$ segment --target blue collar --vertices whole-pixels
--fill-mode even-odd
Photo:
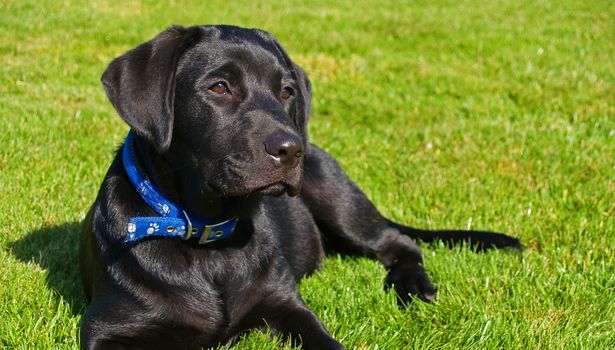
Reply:
[[[197,240],[200,245],[223,239],[230,236],[238,223],[236,218],[217,223],[205,218],[190,217],[186,212],[166,198],[140,173],[135,163],[134,153],[132,148],[133,132],[129,131],[122,149],[123,166],[130,181],[145,202],[158,212],[160,216],[152,217],[130,217],[124,242],[129,243],[138,241],[146,237],[178,237],[185,240]]]

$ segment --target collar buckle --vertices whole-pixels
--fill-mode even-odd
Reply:
[[[191,238],[193,234],[193,228],[192,223],[187,214],[185,210],[181,211],[183,212],[185,219],[187,223],[187,228],[185,236],[181,239],[186,240],[187,240]]]
[[[232,222],[236,222],[235,218],[219,223],[210,225],[205,225],[203,232],[200,238],[198,243],[202,245],[210,243],[218,240],[225,237],[229,234],[229,228],[225,226]],[[234,228],[234,223],[233,226],[230,230],[231,233]]]
[[[222,231],[214,231],[212,230],[218,226],[219,225],[206,225],[203,230],[203,232],[198,242],[198,244],[204,245],[212,242],[216,241],[218,236],[219,237],[221,236],[225,233]],[[212,237],[211,239],[209,238]]]

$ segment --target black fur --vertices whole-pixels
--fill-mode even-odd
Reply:
[[[421,256],[412,238],[430,240],[441,238],[451,241],[468,240],[479,248],[521,246],[515,238],[487,232],[426,232],[406,227],[385,219],[331,157],[307,141],[307,124],[310,112],[311,86],[304,72],[292,62],[274,38],[265,32],[228,26],[203,26],[186,28],[175,26],[114,60],[101,78],[111,103],[136,134],[135,150],[141,171],[170,199],[193,215],[221,219],[239,217],[238,227],[230,238],[205,245],[179,239],[152,238],[131,246],[122,243],[130,216],[156,216],[131,185],[122,167],[121,151],[117,153],[84,224],[80,249],[81,272],[84,289],[90,304],[81,324],[81,347],[85,349],[198,349],[226,343],[245,330],[266,325],[300,342],[305,349],[342,349],[342,345],[331,337],[314,313],[304,304],[296,288],[298,279],[315,271],[327,251],[345,251],[378,259],[388,270],[385,285],[396,290],[402,304],[410,302],[412,295],[429,302],[436,294],[423,269]]]

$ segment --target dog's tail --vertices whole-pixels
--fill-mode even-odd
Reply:
[[[510,248],[518,250],[523,250],[523,246],[518,239],[501,233],[490,232],[486,231],[452,230],[422,230],[403,225],[387,219],[389,226],[397,229],[403,234],[415,239],[427,242],[441,241],[450,246],[466,243],[472,248],[481,251],[493,248]]]

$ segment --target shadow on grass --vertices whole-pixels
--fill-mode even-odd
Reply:
[[[48,271],[46,283],[56,294],[69,304],[73,315],[79,315],[85,311],[86,301],[82,290],[79,272],[79,260],[78,256],[79,246],[79,235],[81,222],[71,222],[65,224],[37,229],[11,244],[12,255],[23,262],[34,262]]]
[[[11,243],[10,248],[14,257],[26,263],[33,262],[37,264],[48,271],[46,283],[56,294],[69,304],[72,315],[82,314],[86,308],[86,301],[82,289],[79,271],[79,235],[81,227],[81,222],[71,222],[49,227],[43,227],[33,231],[22,238]],[[336,251],[344,256],[359,256],[351,252],[344,251],[342,244]]]

